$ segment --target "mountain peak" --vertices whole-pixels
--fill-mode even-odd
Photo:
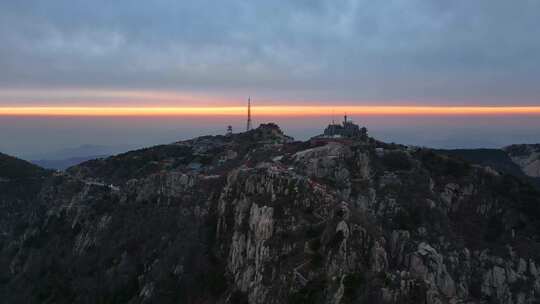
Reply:
[[[540,195],[530,185],[515,178],[432,150],[384,143],[358,136],[327,136],[303,142],[293,141],[271,122],[244,133],[203,137],[133,151],[103,159],[93,160],[48,177],[31,197],[10,197],[0,191],[0,215],[2,267],[11,270],[3,274],[0,293],[7,302],[109,303],[113,302],[154,303],[343,303],[483,303],[487,299],[512,299],[512,303],[537,301],[540,296],[530,288],[540,284],[537,271],[540,223]],[[28,185],[21,183],[19,188],[26,191]]]
[[[269,122],[271,123],[265,123],[261,124],[256,128],[245,133],[250,136],[255,140],[260,141],[266,141],[276,143],[283,143],[292,142],[293,138],[284,134],[280,127],[275,123]]]

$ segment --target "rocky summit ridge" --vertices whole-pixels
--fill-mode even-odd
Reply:
[[[350,139],[318,137],[306,142],[293,141],[274,124],[265,124],[249,132],[219,136],[207,136],[130,152],[103,159],[89,161],[60,173],[28,167],[14,179],[0,176],[0,230],[0,298],[7,303],[429,303],[538,303],[540,296],[540,196],[535,188],[520,178],[428,149],[384,143],[369,137]],[[2,157],[0,168],[8,168],[6,164],[20,161]]]

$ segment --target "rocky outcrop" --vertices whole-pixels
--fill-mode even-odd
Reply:
[[[520,167],[527,176],[536,178],[540,177],[540,145],[514,145],[503,148],[508,153],[512,160],[514,162]]]

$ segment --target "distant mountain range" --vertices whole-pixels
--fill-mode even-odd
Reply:
[[[112,155],[121,153],[138,148],[138,146],[121,144],[122,145],[104,145],[84,144],[79,146],[60,149],[52,151],[37,153],[28,154],[23,156],[24,159],[40,159],[55,160],[72,158],[85,157],[93,155]]]
[[[70,167],[89,160],[107,157],[132,150],[137,147],[130,145],[113,145],[115,146],[85,144],[77,147],[61,149],[56,151],[30,155],[25,157],[24,158],[35,164],[47,169],[64,170]]]
[[[48,169],[64,170],[68,168],[93,159],[105,158],[111,155],[93,155],[95,156],[76,157],[64,159],[46,160],[31,160],[32,163],[42,167]]]

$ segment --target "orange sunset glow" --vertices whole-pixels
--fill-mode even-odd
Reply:
[[[540,106],[331,106],[255,106],[251,109],[258,115],[269,116],[277,115],[282,116],[324,116],[333,113],[346,113],[352,115],[540,115]],[[232,116],[245,115],[246,108],[238,106],[224,106],[222,107],[0,107],[0,115],[7,116],[185,116]]]

